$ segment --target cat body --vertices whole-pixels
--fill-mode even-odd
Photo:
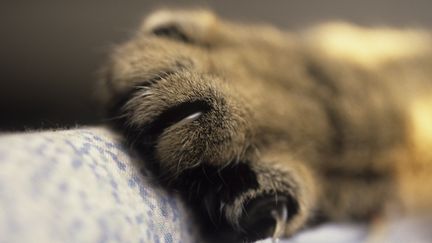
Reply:
[[[392,209],[408,214],[428,212],[432,202],[432,62],[432,35],[423,30],[380,28],[365,28],[340,22],[324,24],[296,33],[288,33],[266,25],[247,25],[226,21],[205,10],[176,11],[162,10],[149,15],[133,38],[115,48],[105,68],[101,90],[115,124],[133,147],[142,153],[145,161],[160,175],[161,181],[185,194],[185,198],[198,206],[215,226],[233,232],[233,239],[254,240],[270,236],[289,236],[312,222],[323,220],[368,220]]]

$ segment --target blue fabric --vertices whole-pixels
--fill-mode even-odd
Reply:
[[[113,134],[103,129],[76,129],[67,131],[32,133],[13,135],[4,135],[0,137],[0,242],[158,242],[163,243],[186,242],[199,242],[193,222],[177,195],[170,195],[152,182],[152,176],[127,149],[122,146]]]
[[[177,243],[202,242],[190,214],[177,195],[169,193],[158,186],[153,175],[145,169],[139,159],[119,142],[120,138],[106,129],[100,128],[81,129],[0,135],[0,243],[16,243],[81,242],[136,242]],[[430,229],[432,216],[418,219],[400,219],[379,224],[371,229],[364,225],[340,224],[329,224],[297,234],[293,238],[281,241],[285,243],[305,243],[328,242],[336,243],[385,242],[431,242],[432,236]],[[273,242],[269,239],[261,242]]]

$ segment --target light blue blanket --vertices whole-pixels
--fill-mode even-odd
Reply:
[[[173,195],[159,187],[152,176],[133,153],[122,146],[118,137],[104,128],[80,129],[13,134],[4,134],[0,136],[0,243],[77,242],[153,242],[167,243],[182,242],[203,242],[199,238],[199,233],[186,207],[177,195]],[[365,242],[368,229],[364,226],[338,225],[327,225],[318,229],[303,233],[284,242],[288,243],[301,242]]]

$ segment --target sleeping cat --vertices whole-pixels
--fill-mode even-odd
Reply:
[[[133,148],[142,153],[145,162],[168,188],[179,191],[207,225],[206,229],[213,239],[223,239],[227,241],[251,241],[268,237],[288,237],[305,227],[326,220],[369,220],[392,209],[402,214],[426,213],[432,202],[432,143],[432,35],[422,30],[378,28],[370,29],[342,23],[328,23],[295,33],[287,33],[267,25],[246,25],[223,20],[206,10],[173,11],[161,10],[150,15],[132,39],[114,49],[104,71],[101,89],[115,128],[119,129]]]

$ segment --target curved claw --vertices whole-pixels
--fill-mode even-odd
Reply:
[[[276,223],[275,229],[272,236],[272,241],[274,242],[278,242],[280,237],[283,236],[286,226],[288,219],[288,211],[286,203],[284,203],[277,205],[277,208],[273,209],[271,212],[271,214],[274,219]]]

